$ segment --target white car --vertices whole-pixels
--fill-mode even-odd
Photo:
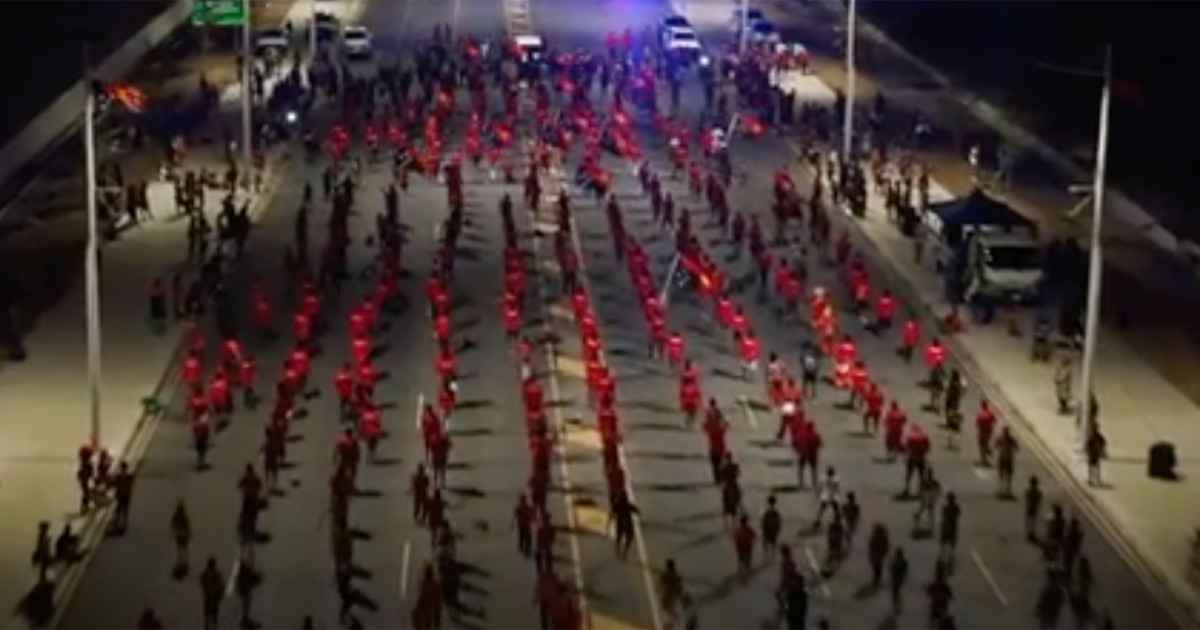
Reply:
[[[747,27],[752,30],[756,24],[767,21],[765,15],[758,9],[750,9],[746,11],[744,23]],[[731,20],[731,28],[736,33],[740,33],[743,23],[742,10],[734,10]]]
[[[757,23],[752,27],[749,34],[749,38],[752,43],[762,45],[776,46],[782,43],[781,35],[770,22],[764,20]]]
[[[664,39],[672,33],[678,31],[695,32],[692,26],[684,16],[675,15],[671,15],[663,18],[660,27],[660,31]]]
[[[677,30],[667,33],[664,37],[664,48],[670,52],[699,52],[701,49],[701,45],[695,33],[690,30]]]
[[[280,53],[287,50],[290,44],[286,31],[282,28],[266,28],[258,31],[255,36],[255,50],[258,55],[262,56],[270,54]]]
[[[343,32],[342,43],[347,58],[351,60],[364,60],[370,58],[373,53],[372,40],[370,31],[366,28],[361,26],[351,26],[345,28]]]
[[[536,62],[541,60],[546,54],[546,49],[544,41],[540,35],[530,34],[522,34],[514,36],[512,41],[520,58],[520,62]]]

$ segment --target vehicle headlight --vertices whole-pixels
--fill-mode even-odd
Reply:
[[[701,55],[699,59],[700,66],[708,66],[711,62],[710,58],[706,55]]]
[[[285,115],[285,120],[287,124],[294,124],[298,122],[299,117],[297,113],[293,110],[288,110]]]

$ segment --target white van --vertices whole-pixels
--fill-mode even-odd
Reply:
[[[1043,249],[1031,229],[1016,229],[1004,230],[986,227],[980,227],[965,235],[965,290],[964,297],[968,302],[979,299],[1013,301],[1024,303],[1036,299],[1040,291],[1044,277],[1044,264]]]

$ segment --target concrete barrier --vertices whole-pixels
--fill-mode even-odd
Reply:
[[[5,181],[38,156],[73,134],[81,119],[86,93],[86,84],[82,79],[63,93],[0,149],[0,181]],[[161,43],[189,18],[193,0],[177,0],[130,38],[116,51],[96,67],[96,76],[111,79],[123,77],[131,71],[142,57]]]
[[[1092,182],[1092,174],[1028,129],[1006,116],[1002,111],[978,95],[957,86],[941,71],[906,49],[883,31],[862,17],[860,12],[858,19],[859,33],[881,45],[929,77],[972,114],[1017,147],[1032,153],[1077,181],[1083,183]],[[1144,238],[1178,259],[1200,276],[1200,245],[1180,238],[1171,233],[1129,197],[1110,185],[1106,191],[1106,208],[1112,217],[1133,228]],[[841,0],[824,4],[833,12],[846,15]]]

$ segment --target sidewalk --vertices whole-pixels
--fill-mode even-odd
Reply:
[[[953,340],[962,362],[1010,420],[1027,448],[1051,463],[1067,486],[1077,488],[1080,502],[1140,574],[1164,585],[1187,609],[1182,616],[1200,619],[1200,593],[1189,570],[1190,538],[1200,516],[1192,506],[1200,505],[1200,487],[1187,479],[1200,474],[1200,460],[1186,450],[1200,441],[1200,424],[1196,418],[1200,397],[1200,359],[1196,339],[1192,303],[1199,290],[1194,276],[1155,245],[1139,237],[1141,227],[1121,223],[1107,216],[1105,298],[1095,386],[1101,409],[1100,423],[1110,445],[1103,488],[1088,487],[1073,418],[1058,415],[1050,366],[1030,364],[1028,339],[1015,340],[998,326],[972,326]],[[952,129],[952,140],[919,157],[933,167],[934,185],[960,198],[972,190],[970,167],[964,161],[966,143],[996,136],[970,114],[948,102],[941,90],[924,88],[919,71],[913,68],[896,69],[897,61],[888,59],[889,76],[879,81],[859,69],[859,97],[866,103],[881,86],[890,102],[903,109],[933,114],[935,126]],[[890,285],[912,287],[911,303],[921,303],[938,315],[948,310],[930,260],[924,269],[914,261],[912,243],[887,221],[881,198],[871,195],[867,219],[853,223],[890,268],[884,273],[897,276]],[[1064,213],[1077,202],[1066,193],[1067,179],[1043,165],[1017,173],[1017,183],[1002,196],[1049,234],[1082,235],[1088,221],[1068,221]],[[1179,482],[1152,481],[1146,474],[1147,448],[1162,439],[1180,447]],[[763,12],[785,30],[807,31],[802,41],[816,41],[829,20],[800,23],[771,4]],[[818,77],[831,88],[842,88],[845,80],[842,60],[818,56],[813,66]],[[1138,309],[1134,323],[1118,330],[1113,316],[1116,302]],[[689,4],[694,22],[725,19],[723,10]],[[867,45],[874,65],[891,52]],[[814,53],[830,52],[813,45]]]
[[[0,441],[0,512],[7,515],[0,525],[0,597],[10,612],[0,628],[29,627],[18,606],[37,578],[29,560],[38,521],[49,520],[56,535],[63,523],[71,523],[84,540],[85,551],[98,540],[105,511],[95,510],[84,518],[77,513],[78,493],[74,483],[75,455],[89,431],[83,286],[75,276],[80,262],[86,219],[80,212],[64,212],[52,220],[12,234],[0,246],[8,259],[25,261],[22,269],[52,270],[51,275],[65,286],[57,303],[40,305],[35,329],[26,338],[28,361],[0,365],[0,397],[7,405],[4,440]],[[175,219],[173,186],[155,181],[147,190],[154,220],[129,229],[103,249],[101,281],[103,341],[102,440],[115,457],[136,460],[158,418],[144,413],[141,400],[171,386],[180,333],[178,325],[156,335],[147,323],[147,291],[152,280],[186,268],[186,221]],[[135,154],[126,161],[129,181],[153,179],[156,160]],[[188,168],[219,167],[224,161],[216,146],[189,151]],[[195,62],[165,85],[196,86],[196,76],[182,73],[212,66]],[[221,194],[209,191],[205,210],[212,218],[220,210]],[[78,564],[67,571],[56,596],[68,595],[73,574],[84,567]],[[271,193],[271,176],[263,192],[250,201],[257,212]]]
[[[1102,316],[1114,326],[1118,303],[1134,317],[1121,331],[1138,355],[1199,406],[1200,397],[1200,333],[1189,314],[1200,311],[1200,280],[1188,266],[1162,249],[1146,224],[1130,224],[1110,208],[1105,217],[1106,270]],[[948,132],[950,139],[919,156],[948,188],[960,191],[970,189],[970,168],[965,162],[966,146],[973,141],[992,147],[1002,142],[996,132],[937,89],[930,89],[920,70],[896,58],[892,52],[864,37],[859,39],[859,49],[864,61],[858,75],[858,94],[865,103],[881,88],[891,103],[906,111],[920,111],[932,116],[936,127]],[[1073,235],[1086,244],[1090,211],[1070,220],[1065,213],[1080,201],[1066,191],[1070,184],[1082,183],[1031,155],[1017,167],[1016,185],[1004,193],[1005,200],[1036,223],[1044,234]],[[768,4],[763,10],[784,29],[801,31],[805,41],[822,37],[821,24],[828,25],[828,21],[798,21],[795,15]],[[842,88],[846,82],[842,59],[817,56],[813,67],[817,76],[832,88]],[[887,73],[882,78],[865,73],[863,67],[882,67]]]
[[[1029,362],[1029,339],[1014,339],[998,324],[990,326],[971,325],[954,339],[958,357],[1010,421],[1027,448],[1059,465],[1059,470],[1081,494],[1083,507],[1127,555],[1135,569],[1148,578],[1164,584],[1176,599],[1187,604],[1186,616],[1196,619],[1200,596],[1191,578],[1189,541],[1197,522],[1181,510],[1200,504],[1200,486],[1188,481],[1189,476],[1200,476],[1200,458],[1188,456],[1186,448],[1200,442],[1200,422],[1196,422],[1198,384],[1188,377],[1196,373],[1200,360],[1189,344],[1179,342],[1188,336],[1177,316],[1119,331],[1105,321],[1098,353],[1095,387],[1101,408],[1100,423],[1109,443],[1109,458],[1104,468],[1105,484],[1099,488],[1088,486],[1073,417],[1058,415],[1053,382],[1053,367]],[[882,197],[871,193],[866,219],[852,222],[902,283],[911,287],[913,301],[940,315],[948,309],[930,257],[921,265],[914,260],[912,242],[887,220]],[[1128,271],[1147,264],[1157,250],[1127,239],[1107,244],[1106,294],[1126,300],[1164,300],[1136,284]],[[1020,211],[1056,233],[1078,233],[1080,226],[1061,221],[1046,208],[1066,208],[1067,196],[1054,197],[1047,188],[1016,187],[1003,196]],[[940,153],[921,156],[932,165],[936,185],[961,198],[972,190],[969,168],[956,154]],[[1179,482],[1152,481],[1146,474],[1148,446],[1163,439],[1180,446]],[[833,87],[841,87],[840,65],[824,61],[816,65],[819,76]],[[860,77],[870,94],[874,88],[868,77]],[[1131,228],[1110,224],[1110,234]],[[1156,315],[1170,310],[1156,305],[1149,314]]]
[[[11,204],[36,209],[40,219],[22,228],[0,234],[0,269],[13,271],[5,281],[13,283],[19,302],[13,310],[18,331],[29,333],[38,326],[38,321],[48,309],[55,307],[76,279],[82,267],[80,261],[85,239],[85,220],[79,213],[84,195],[84,179],[81,174],[82,148],[78,142],[65,145]],[[231,54],[213,52],[194,56],[165,68],[145,59],[128,79],[146,91],[151,104],[167,103],[194,93],[201,75],[220,88],[236,90],[236,71]],[[151,177],[157,168],[158,157],[148,150],[125,156],[122,161],[129,182]],[[255,4],[254,19],[258,24],[281,24],[293,8],[293,0]],[[0,370],[7,360],[0,349]],[[100,140],[101,151],[107,142]]]

